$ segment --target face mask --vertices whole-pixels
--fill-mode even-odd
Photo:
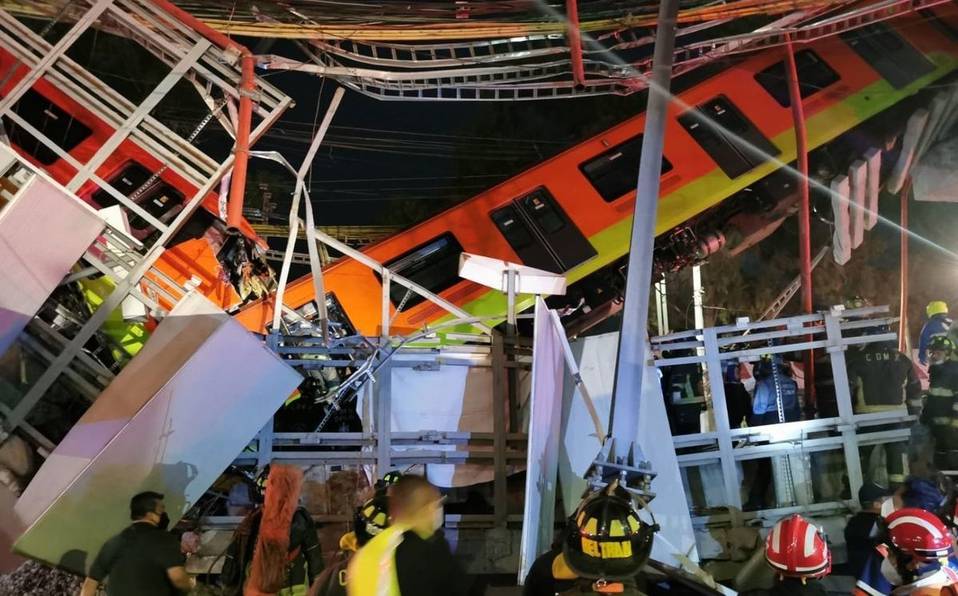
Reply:
[[[167,530],[170,524],[170,519],[167,513],[163,512],[160,516],[157,526],[158,527],[163,530]]]
[[[887,557],[882,562],[880,569],[882,575],[894,586],[900,586],[905,583],[902,578],[897,569]]]

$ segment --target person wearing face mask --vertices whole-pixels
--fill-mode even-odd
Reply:
[[[926,394],[920,421],[930,428],[934,443],[934,453],[933,460],[936,467],[946,470],[954,469],[958,464],[958,417],[955,408],[958,404],[955,399],[958,394],[958,362],[954,358],[956,350],[955,342],[945,336],[939,335],[931,338],[928,345],[929,357],[929,388]]]
[[[888,542],[888,522],[892,515],[902,509],[919,509],[929,513],[934,517],[946,508],[946,499],[939,486],[929,479],[910,475],[894,495],[884,500],[880,508],[881,519],[877,524],[875,534],[879,542]],[[865,560],[853,593],[859,596],[868,595],[877,596],[890,593],[893,588],[881,570],[885,555],[876,549],[872,549]],[[952,555],[946,561],[948,567],[953,570],[958,570],[958,560]]]
[[[376,535],[352,557],[347,570],[347,596],[466,596],[469,588],[466,575],[454,557],[440,530],[443,523],[442,497],[437,489],[421,476],[403,475],[388,491],[391,525]]]
[[[926,308],[927,320],[920,333],[918,352],[918,356],[919,362],[923,365],[929,365],[928,358],[930,350],[930,342],[934,337],[947,335],[952,325],[952,321],[948,315],[948,307],[946,303],[942,301],[931,301]]]
[[[143,492],[134,496],[130,503],[130,517],[133,523],[119,534],[106,542],[95,559],[81,589],[80,596],[94,596],[102,583],[106,582],[106,595],[111,596],[170,596],[191,591],[197,582],[185,570],[185,558],[181,551],[180,541],[167,531],[169,521],[163,501],[163,495],[155,492]]]
[[[894,588],[891,593],[896,596],[937,596],[958,583],[958,575],[948,567],[947,561],[953,552],[953,537],[946,526],[936,515],[920,509],[906,508],[894,512],[886,518],[888,533],[888,553],[882,564],[882,573]]]

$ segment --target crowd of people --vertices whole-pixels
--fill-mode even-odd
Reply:
[[[311,515],[298,505],[303,471],[291,466],[276,465],[269,470],[263,488],[263,503],[243,519],[227,551],[219,580],[221,594],[252,596],[466,596],[469,589],[467,578],[443,536],[443,500],[438,490],[421,476],[390,473],[376,485],[375,494],[357,509],[352,530],[340,539],[340,551],[326,566]],[[130,503],[131,525],[106,543],[97,556],[82,587],[81,596],[95,596],[103,583],[108,596],[171,596],[192,591],[197,581],[186,572],[184,546],[167,528],[169,522],[161,493],[145,492],[134,496]]]
[[[958,353],[945,303],[934,302],[928,306],[929,319],[920,336],[918,361],[928,366],[928,389],[922,394],[908,358],[883,344],[860,349],[847,357],[856,412],[906,406],[918,416],[911,456],[925,447],[930,464],[908,478],[887,475],[898,487],[895,491],[869,481],[859,491],[861,510],[848,521],[844,535],[848,558],[843,572],[858,579],[854,592],[857,596],[958,594],[958,558],[954,555],[958,533],[958,491],[937,472],[958,469]],[[443,499],[439,491],[421,476],[390,473],[375,485],[375,493],[356,510],[351,531],[341,537],[339,551],[328,563],[324,562],[312,517],[298,505],[303,471],[289,466],[274,466],[264,481],[262,504],[245,517],[228,548],[219,580],[225,594],[296,596],[466,596],[470,583],[443,536]],[[524,584],[524,596],[616,593],[628,596],[644,593],[656,524],[644,520],[631,494],[615,482],[585,494],[554,546],[534,562]],[[169,523],[161,493],[143,492],[130,501],[131,525],[106,543],[93,562],[80,596],[94,596],[104,583],[109,596],[163,596],[192,591],[197,581],[186,572],[184,545],[165,529]],[[822,530],[798,514],[777,521],[765,541],[765,562],[776,578],[773,587],[755,594],[825,594],[820,581],[832,571],[831,552]],[[740,408],[744,424],[755,425],[799,420],[801,414],[797,388],[784,363],[770,359],[757,366],[750,408]],[[764,491],[768,479],[753,483]]]

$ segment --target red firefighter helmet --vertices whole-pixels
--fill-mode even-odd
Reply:
[[[894,548],[903,553],[921,560],[930,561],[950,556],[952,552],[952,536],[945,525],[937,515],[922,509],[914,508],[904,508],[894,512],[885,519],[890,540]]]
[[[768,563],[779,576],[799,578],[820,578],[831,572],[831,555],[825,537],[819,528],[810,523],[798,514],[794,514],[777,522],[769,533],[766,539],[765,556]]]

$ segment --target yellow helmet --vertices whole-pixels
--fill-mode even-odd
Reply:
[[[943,301],[932,301],[927,305],[926,309],[926,313],[929,318],[938,314],[948,314],[948,308],[947,304]]]

